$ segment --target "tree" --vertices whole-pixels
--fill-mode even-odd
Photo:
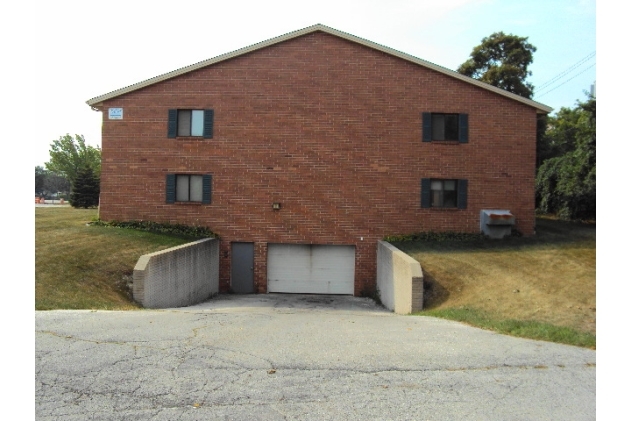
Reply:
[[[482,39],[481,44],[474,48],[469,59],[456,70],[462,74],[490,84],[516,94],[531,99],[534,89],[532,84],[526,82],[526,78],[532,74],[527,68],[533,61],[533,53],[537,50],[533,45],[527,42],[528,38],[500,32],[496,32],[488,37]]]
[[[40,166],[36,166],[35,169],[35,195],[39,195],[43,194],[44,190],[44,186],[46,178],[47,172],[44,168]]]
[[[68,134],[51,143],[50,156],[50,161],[45,164],[47,170],[65,176],[70,182],[73,185],[80,169],[86,167],[90,167],[97,178],[100,177],[101,165],[101,152],[100,148],[86,145],[83,135],[75,135],[74,138]]]
[[[536,189],[538,209],[545,213],[554,213],[564,219],[595,219],[596,215],[596,100],[592,96],[585,102],[578,102],[575,108],[571,109],[564,107],[553,117],[549,119],[546,133],[543,139],[543,146],[539,148],[547,153],[548,157],[537,170]]]
[[[99,202],[100,185],[99,180],[94,171],[88,164],[78,170],[75,181],[72,186],[72,191],[70,199],[70,204],[76,208],[85,208],[98,206]]]
[[[49,198],[57,193],[68,194],[71,189],[70,184],[66,177],[47,170],[40,166],[35,166],[35,195]]]
[[[62,194],[66,194],[70,192],[71,188],[69,180],[65,176],[46,171],[47,172],[46,178],[44,184],[44,189],[45,193],[50,194],[61,192]]]

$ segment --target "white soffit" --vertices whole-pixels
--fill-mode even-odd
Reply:
[[[108,93],[88,100],[86,103],[91,106],[98,106],[102,102],[116,97],[190,72],[276,44],[311,33],[319,31],[333,35],[400,58],[460,80],[536,108],[538,113],[548,113],[552,111],[551,107],[512,93],[458,73],[454,71],[399,51],[321,24],[318,24],[273,38],[206,60],[187,66]]]

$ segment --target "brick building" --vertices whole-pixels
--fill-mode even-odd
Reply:
[[[387,235],[429,231],[479,232],[481,209],[507,209],[516,217],[516,228],[526,235],[533,235],[535,220],[534,188],[537,114],[551,112],[549,107],[469,78],[426,61],[322,25],[315,25],[174,71],[89,100],[88,104],[103,113],[100,217],[104,220],[145,220],[207,226],[221,236],[220,290],[242,292],[289,292],[359,294],[375,289],[377,241]]]

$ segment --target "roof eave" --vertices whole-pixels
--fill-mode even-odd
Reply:
[[[553,108],[521,96],[509,92],[435,64],[399,51],[321,24],[317,24],[276,37],[227,53],[187,66],[172,71],[108,93],[88,100],[87,104],[93,107],[99,107],[105,101],[119,96],[202,68],[270,46],[317,31],[321,31],[400,58],[447,75],[522,103],[535,108],[538,114],[548,114]]]

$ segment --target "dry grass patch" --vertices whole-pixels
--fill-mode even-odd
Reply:
[[[58,309],[133,309],[139,307],[132,300],[127,284],[131,279],[134,267],[140,255],[187,243],[192,239],[126,229],[85,225],[96,218],[98,212],[93,209],[84,210],[67,207],[43,208],[35,208],[35,255],[35,306],[37,310]]]
[[[434,242],[405,242],[393,244],[420,262],[426,279],[426,297],[425,308],[429,310],[469,309],[483,313],[494,319],[509,319],[523,321],[534,321],[572,329],[594,335],[596,330],[596,225],[564,222],[540,217],[537,221],[537,233],[536,237],[522,238],[513,237],[503,240],[483,240],[471,242],[444,241]]]

